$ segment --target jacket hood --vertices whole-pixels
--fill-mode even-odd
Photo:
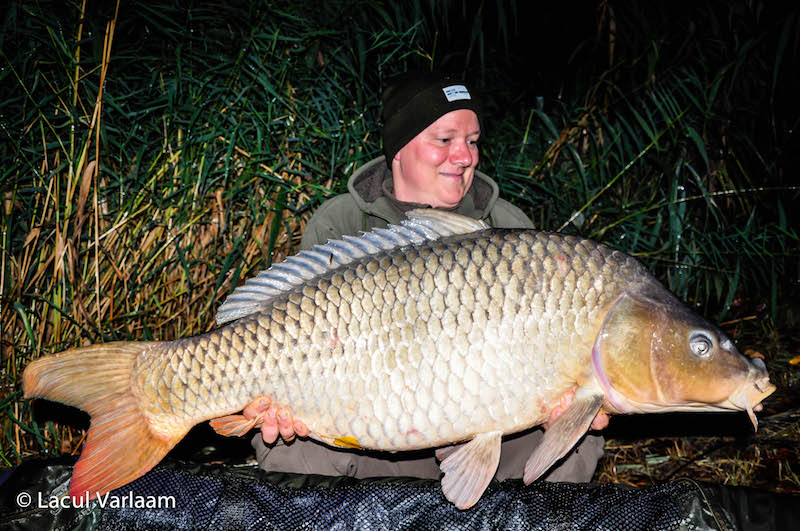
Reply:
[[[348,180],[348,190],[361,210],[366,213],[396,224],[405,218],[405,212],[415,208],[429,208],[431,205],[404,202],[397,200],[393,194],[392,172],[385,162],[385,155],[370,161],[356,171]],[[477,169],[472,184],[459,205],[452,210],[457,213],[480,219],[487,219],[499,196],[499,190],[495,181]]]

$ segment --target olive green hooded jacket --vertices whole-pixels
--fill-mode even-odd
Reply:
[[[377,228],[384,228],[389,224],[399,224],[405,217],[405,212],[413,208],[423,208],[429,206],[401,202],[393,197],[392,170],[386,165],[384,156],[379,156],[358,169],[348,180],[348,193],[336,196],[324,202],[314,214],[306,226],[302,236],[301,249],[309,249],[315,244],[325,243],[328,239],[339,239],[344,235],[354,235]],[[475,170],[475,179],[465,196],[454,212],[485,221],[495,228],[533,228],[532,222],[519,208],[500,198],[497,183],[481,172]]]

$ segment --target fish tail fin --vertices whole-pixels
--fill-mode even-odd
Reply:
[[[157,343],[137,342],[116,342],[77,348],[36,360],[25,369],[23,376],[25,398],[39,397],[77,407],[89,413],[91,417],[90,427],[80,457],[74,467],[69,490],[70,496],[74,498],[88,495],[88,499],[94,499],[141,476],[151,469],[183,438],[190,426],[176,426],[168,431],[155,427],[149,422],[139,399],[132,389],[133,370],[136,357]]]

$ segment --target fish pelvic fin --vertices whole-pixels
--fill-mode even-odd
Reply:
[[[88,495],[89,499],[94,499],[143,475],[152,468],[183,438],[190,426],[177,426],[168,433],[156,429],[148,420],[139,398],[132,389],[133,370],[136,357],[157,343],[142,342],[115,342],[73,349],[36,360],[25,369],[23,376],[25,398],[43,398],[80,408],[91,415],[90,427],[80,456],[73,469],[69,492],[73,499]]]
[[[220,435],[228,437],[240,437],[244,436],[253,429],[258,428],[263,424],[264,416],[266,412],[263,414],[251,419],[249,419],[243,415],[237,414],[229,415],[212,419],[209,422],[213,430]]]
[[[447,499],[460,509],[467,509],[474,505],[480,498],[494,476],[499,464],[501,449],[502,431],[494,431],[477,435],[467,443],[447,448],[442,452],[437,452],[437,457],[444,457],[440,464],[440,468],[444,474],[441,481],[443,493]]]
[[[526,463],[523,478],[526,485],[531,483],[540,477],[573,448],[588,430],[592,421],[604,403],[604,396],[601,392],[581,393],[580,388],[570,406],[551,425],[545,432],[544,436]]]

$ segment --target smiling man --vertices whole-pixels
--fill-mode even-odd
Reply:
[[[302,237],[301,248],[306,249],[330,239],[399,223],[410,209],[425,207],[442,208],[483,220],[496,227],[515,228],[532,227],[532,223],[521,210],[500,198],[497,183],[476,169],[479,161],[478,141],[481,134],[480,106],[474,95],[463,82],[442,74],[407,74],[396,79],[383,93],[383,121],[382,134],[384,156],[372,160],[357,170],[348,181],[348,193],[331,198],[318,209],[307,225]]]
[[[497,183],[476,169],[479,161],[478,143],[481,133],[481,109],[473,91],[461,80],[442,74],[407,74],[397,79],[383,93],[383,156],[368,162],[348,179],[348,193],[331,198],[317,210],[307,225],[302,237],[301,249],[309,249],[315,244],[402,222],[406,212],[414,208],[431,207],[449,210],[488,222],[491,226],[505,228],[532,228],[533,224],[521,210],[500,198]],[[287,410],[269,406],[269,397],[261,397],[243,411],[248,419],[264,416],[261,430],[252,440],[260,467],[268,471],[340,475],[359,477],[406,476],[439,479],[441,472],[431,451],[397,454],[354,452],[334,449],[310,440],[297,440],[288,445],[283,443],[308,434],[307,427]],[[603,437],[590,434],[561,465],[552,470],[546,480],[590,482],[603,448]],[[541,429],[504,441],[496,479],[521,478],[527,459],[541,438]],[[604,415],[593,423],[594,428],[603,428],[609,419]],[[562,402],[565,407],[572,396],[565,396]],[[559,407],[550,417],[555,417],[563,408]],[[265,445],[277,441],[274,447]]]

